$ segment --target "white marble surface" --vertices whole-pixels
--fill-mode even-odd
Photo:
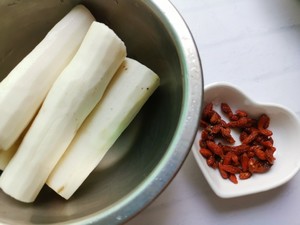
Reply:
[[[202,61],[205,85],[216,81],[227,81],[240,86],[249,96],[257,101],[278,103],[290,108],[300,117],[299,85],[300,81],[300,0],[171,0],[175,5],[189,26],[197,44]],[[149,206],[126,225],[192,225],[196,224],[215,225],[227,224],[234,225],[266,224],[271,225],[284,224],[293,225],[300,224],[299,212],[300,202],[300,172],[290,182],[276,189],[263,193],[231,199],[221,199],[214,194],[198,168],[191,153],[175,178],[165,191]]]

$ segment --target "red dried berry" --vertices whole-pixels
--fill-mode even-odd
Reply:
[[[235,174],[230,174],[229,177],[229,179],[232,183],[237,184],[238,184],[237,178]]]
[[[222,147],[221,147],[212,141],[207,141],[207,143],[206,143],[208,148],[215,154],[219,156],[223,156],[223,152]]]
[[[229,175],[228,173],[220,168],[220,166],[218,166],[219,171],[221,176],[222,176],[223,179],[228,179]]]
[[[208,158],[212,156],[213,154],[211,151],[205,148],[201,148],[199,151],[202,156],[207,159]]]
[[[219,167],[223,170],[229,173],[234,174],[242,172],[240,171],[242,170],[238,167],[230,165],[219,164]]]
[[[228,179],[232,182],[236,184],[238,183],[237,176],[242,180],[250,178],[255,173],[263,173],[268,171],[273,164],[275,159],[274,154],[277,149],[273,146],[274,142],[271,136],[273,135],[272,131],[268,130],[270,119],[266,114],[262,114],[257,120],[255,118],[251,118],[246,111],[240,109],[236,110],[234,114],[230,106],[226,103],[221,103],[221,111],[226,114],[230,121],[227,124],[214,109],[212,103],[208,103],[204,108],[200,122],[200,126],[204,128],[199,143],[200,147],[199,152],[206,160],[208,166],[219,170],[220,174],[224,179]],[[233,128],[241,133],[239,137],[241,143],[240,145],[234,146],[235,141],[231,133]],[[223,140],[220,143],[216,144],[216,138]]]
[[[229,119],[233,114],[233,113],[230,107],[227,103],[221,103],[221,109],[227,116],[228,114]]]
[[[258,121],[258,125],[257,126],[259,130],[267,129],[269,127],[270,119],[266,114],[263,114],[259,117]]]
[[[242,144],[246,144],[246,145],[250,143],[254,140],[255,140],[255,139],[259,133],[259,131],[257,130],[253,130],[251,134],[246,137],[242,142]]]
[[[241,172],[239,175],[239,179],[244,180],[249,178],[253,175],[249,172]]]
[[[211,115],[210,122],[211,124],[215,124],[220,123],[221,119],[221,117],[217,112],[213,112],[212,117]]]
[[[236,114],[239,118],[243,117],[247,117],[248,116],[247,112],[246,112],[242,110],[236,110]]]
[[[249,157],[248,156],[246,153],[243,153],[241,157],[241,163],[242,171],[245,172],[248,170]]]
[[[211,103],[207,103],[209,104],[206,104],[203,110],[202,116],[203,120],[206,120],[210,118],[212,114],[213,110],[213,104]]]
[[[260,146],[255,146],[253,150],[257,158],[261,160],[265,160],[267,159],[266,154],[262,149]]]

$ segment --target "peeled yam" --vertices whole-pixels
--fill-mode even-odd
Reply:
[[[114,32],[105,25],[97,22],[93,22],[82,43],[77,53],[55,82],[53,86],[50,90],[41,108],[29,130],[26,134],[17,152],[7,166],[0,178],[0,186],[5,193],[23,202],[33,202],[46,181],[52,170],[74,137],[77,131],[85,119],[99,101],[112,77],[126,57],[126,49],[124,44],[117,36]]]
[[[79,5],[74,8],[60,21],[56,24],[39,44],[14,68],[0,84],[0,149],[7,150],[12,146],[30,122],[38,110],[52,85],[62,71],[71,60],[77,51],[92,22],[95,20],[89,11],[82,5]]]
[[[99,163],[109,149],[133,119],[154,91],[159,86],[159,77],[147,67],[132,59],[127,58],[113,78],[103,97],[92,112],[87,118],[77,133],[75,137],[63,156],[55,167],[47,181],[47,185],[63,197],[68,200]]]
[[[0,150],[0,170],[4,170],[6,166],[7,166],[9,162],[16,152],[18,148],[21,141],[21,140],[22,139],[18,140],[7,150],[6,151]]]

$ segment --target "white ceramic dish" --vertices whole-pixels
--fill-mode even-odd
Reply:
[[[215,110],[219,109],[221,101],[229,104],[233,110],[239,109],[243,109],[248,112],[251,116],[258,116],[263,113],[265,113],[269,116],[271,120],[269,129],[273,131],[274,146],[276,147],[276,151],[274,155],[276,159],[274,164],[270,170],[263,174],[254,174],[250,179],[244,180],[238,180],[238,184],[234,184],[228,180],[223,179],[220,175],[218,170],[215,170],[207,166],[205,159],[199,154],[199,143],[201,130],[198,131],[192,149],[195,158],[201,170],[214,192],[219,196],[223,198],[228,198],[242,196],[269,190],[285,183],[291,179],[298,171],[300,167],[300,152],[299,148],[300,126],[299,120],[293,112],[286,108],[277,104],[259,103],[252,100],[240,90],[234,86],[228,83],[215,83],[205,87],[204,92],[204,100],[203,105],[209,102],[213,102]]]

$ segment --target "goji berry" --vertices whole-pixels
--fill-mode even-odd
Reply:
[[[215,158],[213,156],[209,156],[211,157],[208,157],[206,161],[208,166],[213,167],[213,166],[215,162]]]
[[[221,121],[221,117],[217,112],[213,112],[211,117],[210,120],[211,125],[212,124],[216,124],[220,122]]]
[[[267,129],[269,127],[270,119],[266,114],[262,114],[259,118],[258,121],[258,125],[257,125],[259,130]]]
[[[208,140],[209,139],[209,135],[210,135],[208,131],[206,129],[202,131],[201,135],[201,139],[204,140]]]
[[[239,118],[239,119],[235,121],[231,121],[228,123],[227,123],[229,127],[236,128],[238,128],[251,127],[253,123],[253,120],[247,117],[243,117]]]
[[[218,171],[219,169],[220,175],[223,177],[221,178],[227,179],[229,177],[228,173],[220,168],[220,166],[218,166]]]
[[[223,128],[225,127],[220,127],[221,134],[224,139],[229,143],[231,144],[235,143],[235,141],[231,134],[231,129],[229,127]]]
[[[227,103],[221,103],[221,109],[227,116],[228,114],[229,119],[233,114],[233,113],[230,107]]]
[[[238,167],[230,165],[219,164],[219,167],[223,170],[229,173],[234,174],[242,172],[240,171],[242,170]]]
[[[264,136],[269,136],[273,135],[273,132],[267,129],[261,129],[263,130],[259,130],[261,134],[266,135]]]
[[[208,148],[215,154],[221,156],[223,156],[223,151],[221,147],[213,142],[214,141],[207,141],[207,143],[206,143]]]
[[[243,153],[241,157],[241,163],[242,171],[245,172],[248,170],[249,157],[248,156],[246,153]]]
[[[255,140],[255,139],[259,133],[258,130],[253,130],[251,134],[246,137],[242,142],[242,144],[245,144],[246,145],[250,143],[254,140]]]
[[[271,165],[268,163],[257,160],[255,158],[251,158],[249,161],[249,172],[254,173],[264,173],[268,171],[270,169]]]
[[[237,178],[235,174],[230,174],[229,177],[229,179],[232,183],[237,184],[238,183]]]
[[[211,129],[211,133],[214,134],[218,134],[221,130],[222,126],[219,124],[214,125]]]
[[[204,140],[200,139],[199,142],[199,146],[202,148],[206,148],[207,147],[206,142],[206,140]]]
[[[258,159],[262,160],[266,160],[267,159],[265,151],[264,152],[260,146],[255,146],[254,148],[254,152]]]
[[[239,158],[234,152],[232,155],[232,161],[235,166],[239,166],[240,164]]]
[[[199,151],[202,156],[207,159],[208,158],[214,154],[209,150],[205,148],[201,148]]]
[[[240,133],[240,140],[242,143],[244,139],[248,137],[249,134],[247,132],[243,131]]]
[[[267,141],[261,141],[260,144],[265,147],[268,148],[272,148],[273,146],[273,142],[269,140]]]
[[[265,151],[266,156],[266,160],[271,164],[273,164],[275,159],[274,154],[273,156],[274,152],[273,149],[269,148],[268,147]]]
[[[239,179],[243,180],[246,179],[250,178],[252,175],[250,172],[241,172],[239,175]]]
[[[248,116],[247,112],[246,112],[242,110],[236,110],[236,115],[239,117],[247,117]]]
[[[207,103],[209,104],[206,104],[203,110],[202,116],[203,120],[208,119],[211,117],[213,110],[212,112],[213,108],[213,104],[211,103]]]
[[[245,144],[243,144],[236,146],[232,147],[232,150],[235,154],[240,155],[245,152],[249,151],[250,150],[250,146]]]
[[[272,131],[268,129],[270,122],[270,118],[265,114],[260,115],[258,119],[251,118],[247,112],[241,109],[237,109],[234,114],[231,108],[227,103],[221,103],[221,110],[228,117],[229,121],[228,123],[222,119],[220,115],[213,108],[213,103],[209,103],[203,108],[202,117],[200,121],[200,125],[203,129],[199,143],[200,147],[199,152],[206,160],[208,166],[219,170],[222,177],[229,180],[234,183],[238,183],[236,173],[241,180],[250,178],[255,173],[263,173],[268,171],[275,161],[274,153],[277,149],[273,146],[274,142],[271,136],[273,135]],[[234,146],[235,140],[231,134],[233,128],[241,133],[240,134],[239,138],[242,144]],[[221,138],[224,142],[215,143],[216,138]]]
[[[223,164],[226,165],[230,165],[232,160],[232,154],[234,153],[230,152],[227,152],[225,156],[224,155]]]

